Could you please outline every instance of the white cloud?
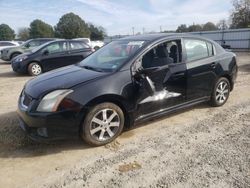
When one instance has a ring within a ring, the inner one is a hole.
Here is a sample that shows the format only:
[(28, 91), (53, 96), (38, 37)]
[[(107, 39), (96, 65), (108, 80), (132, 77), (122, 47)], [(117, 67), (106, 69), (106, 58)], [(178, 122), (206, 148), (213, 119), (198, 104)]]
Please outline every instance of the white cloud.
[[(204, 23), (208, 21), (216, 22), (224, 18), (228, 18), (231, 4), (231, 0), (209, 0), (205, 1), (197, 0), (141, 0), (134, 1), (130, 0), (61, 0), (59, 5), (57, 0), (45, 0), (41, 1), (31, 0), (14, 0), (10, 2), (4, 0), (0, 2), (0, 11), (1, 21), (11, 25), (15, 29), (22, 26), (28, 26), (31, 20), (38, 18), (42, 19), (50, 24), (55, 25), (60, 17), (64, 14), (69, 12), (73, 12), (81, 16), (85, 21), (100, 25), (107, 29), (109, 35), (119, 34), (127, 34), (132, 32), (132, 27), (135, 27), (135, 32), (141, 32), (143, 27), (148, 31), (159, 31), (161, 25), (163, 30), (175, 30), (179, 24), (191, 24), (194, 22), (200, 24)], [(22, 7), (22, 2), (24, 2)]]

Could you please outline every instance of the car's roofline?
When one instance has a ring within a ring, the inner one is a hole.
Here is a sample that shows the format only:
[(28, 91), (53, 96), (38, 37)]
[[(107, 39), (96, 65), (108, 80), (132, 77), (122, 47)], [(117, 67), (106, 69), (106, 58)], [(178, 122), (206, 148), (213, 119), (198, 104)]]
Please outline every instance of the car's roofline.
[(115, 40), (115, 41), (130, 40), (137, 40), (153, 42), (156, 41), (163, 39), (162, 40), (170, 38), (178, 37), (179, 38), (189, 38), (200, 39), (209, 41), (213, 42), (213, 41), (207, 38), (200, 36), (190, 34), (182, 33), (159, 33), (155, 34), (147, 34), (131, 36), (126, 37)]

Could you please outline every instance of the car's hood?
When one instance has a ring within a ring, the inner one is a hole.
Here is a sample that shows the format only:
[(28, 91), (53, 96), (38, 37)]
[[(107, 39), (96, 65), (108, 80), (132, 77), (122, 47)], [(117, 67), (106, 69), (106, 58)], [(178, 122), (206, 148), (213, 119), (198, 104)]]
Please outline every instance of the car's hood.
[(76, 85), (104, 76), (108, 74), (108, 73), (94, 71), (83, 68), (76, 65), (72, 65), (70, 66), (65, 67), (46, 73), (41, 75), (27, 82), (25, 86), (25, 92), (33, 98), (38, 98), (47, 93), (53, 90), (70, 88)]
[(24, 53), (23, 53), (15, 57), (10, 61), (12, 62), (16, 62), (18, 58), (19, 59), (22, 58), (26, 56), (29, 58), (31, 54), (32, 56), (32, 53), (30, 52), (26, 52)]

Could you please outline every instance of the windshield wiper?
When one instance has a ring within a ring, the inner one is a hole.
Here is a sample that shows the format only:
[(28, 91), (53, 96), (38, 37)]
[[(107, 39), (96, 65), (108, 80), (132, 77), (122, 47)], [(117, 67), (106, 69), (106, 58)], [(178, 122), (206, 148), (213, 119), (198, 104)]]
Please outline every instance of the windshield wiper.
[(99, 68), (93, 67), (87, 65), (83, 65), (85, 66), (81, 66), (86, 69), (95, 71), (100, 72), (105, 72), (103, 70)]

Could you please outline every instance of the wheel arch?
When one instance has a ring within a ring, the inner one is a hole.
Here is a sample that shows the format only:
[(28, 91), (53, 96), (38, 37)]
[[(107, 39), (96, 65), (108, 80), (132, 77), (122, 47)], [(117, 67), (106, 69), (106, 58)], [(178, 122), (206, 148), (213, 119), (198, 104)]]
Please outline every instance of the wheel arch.
[(108, 94), (106, 95), (102, 95), (95, 98), (90, 101), (85, 105), (87, 108), (88, 109), (96, 105), (101, 103), (108, 102), (113, 103), (119, 107), (120, 107), (124, 114), (125, 120), (124, 128), (129, 128), (131, 127), (133, 123), (133, 119), (130, 114), (129, 111), (129, 106), (124, 98), (121, 96), (113, 94)]
[(233, 89), (233, 85), (234, 87), (233, 83), (232, 78), (229, 74), (224, 74), (219, 77), (222, 78), (223, 77), (228, 79), (230, 86), (230, 91), (234, 90)]
[(10, 59), (12, 59), (14, 54), (19, 54), (19, 55), (23, 53), (19, 51), (15, 51), (10, 54)]
[(33, 60), (29, 62), (28, 61), (26, 69), (28, 72), (28, 68), (31, 63), (35, 63), (39, 64), (42, 68), (43, 71), (43, 67), (40, 61), (36, 60)]

